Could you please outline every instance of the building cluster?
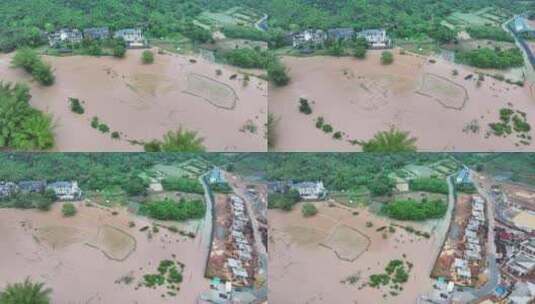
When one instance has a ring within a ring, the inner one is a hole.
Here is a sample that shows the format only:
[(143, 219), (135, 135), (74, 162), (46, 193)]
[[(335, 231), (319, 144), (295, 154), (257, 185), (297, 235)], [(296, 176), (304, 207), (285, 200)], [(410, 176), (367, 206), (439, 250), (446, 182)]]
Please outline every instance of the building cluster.
[(255, 255), (251, 241), (252, 237), (252, 230), (250, 220), (247, 214), (245, 203), (241, 198), (235, 195), (231, 195), (230, 198), (232, 213), (232, 222), (230, 230), (230, 241), (228, 245), (231, 249), (229, 254), (227, 256), (227, 265), (232, 275), (232, 280), (236, 285), (247, 286), (251, 285), (254, 278)]
[(268, 192), (273, 193), (281, 193), (283, 194), (289, 192), (290, 190), (294, 190), (298, 192), (301, 200), (321, 200), (326, 198), (328, 192), (324, 185), (322, 181), (318, 181), (314, 182), (308, 181), (295, 183), (291, 181), (287, 182), (278, 181), (268, 182)]
[(47, 34), (50, 47), (59, 47), (66, 44), (69, 45), (75, 45), (81, 43), (84, 39), (89, 40), (105, 40), (110, 38), (121, 39), (125, 41), (127, 47), (132, 48), (142, 48), (148, 45), (141, 28), (131, 28), (118, 30), (113, 33), (110, 31), (108, 27), (96, 27), (94, 28), (88, 28), (81, 31), (78, 29), (64, 28), (52, 33)]
[(485, 263), (483, 247), (485, 246), (485, 238), (487, 230), (485, 211), (485, 201), (481, 196), (473, 195), (471, 203), (471, 214), (464, 228), (463, 232), (464, 236), (460, 252), (454, 261), (455, 276), (454, 277), (457, 284), (462, 285), (473, 285), (472, 278), (478, 276), (478, 272), (483, 268)]
[(349, 41), (358, 38), (362, 38), (366, 40), (370, 48), (375, 49), (383, 49), (392, 47), (392, 40), (389, 38), (385, 29), (368, 29), (358, 32), (351, 28), (333, 28), (326, 31), (319, 29), (309, 29), (296, 33), (292, 33), (288, 36), (291, 38), (292, 46), (300, 49), (312, 47), (320, 47), (328, 41)]
[(57, 199), (62, 200), (79, 200), (82, 196), (82, 192), (76, 181), (59, 181), (51, 183), (47, 183), (46, 181), (33, 181), (29, 180), (27, 181), (21, 181), (17, 183), (11, 182), (0, 182), (0, 199), (6, 199), (18, 193), (43, 193), (47, 190), (52, 190), (55, 194)]

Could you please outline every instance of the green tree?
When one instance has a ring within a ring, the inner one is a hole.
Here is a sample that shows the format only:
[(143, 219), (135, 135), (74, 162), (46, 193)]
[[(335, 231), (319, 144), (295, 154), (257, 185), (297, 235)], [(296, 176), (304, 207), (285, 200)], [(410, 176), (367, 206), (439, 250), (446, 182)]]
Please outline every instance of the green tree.
[(276, 138), (276, 126), (278, 122), (278, 120), (275, 115), (275, 114), (271, 113), (268, 113), (268, 116), (266, 126), (266, 133), (268, 148), (272, 148), (275, 146)]
[(290, 78), (287, 73), (287, 69), (286, 68), (281, 62), (277, 60), (275, 61), (270, 63), (267, 68), (268, 78), (277, 86), (284, 86), (288, 84), (290, 80)]
[(22, 283), (8, 284), (6, 288), (3, 292), (0, 292), (0, 304), (47, 304), (51, 303), (50, 295), (53, 291), (49, 288), (45, 288), (43, 283), (33, 283), (28, 277)]
[(64, 203), (62, 207), (62, 212), (63, 216), (68, 217), (70, 217), (74, 216), (77, 212), (76, 207), (71, 203)]
[(152, 64), (154, 61), (154, 55), (152, 51), (146, 50), (142, 52), (142, 62), (145, 64)]
[(384, 65), (389, 65), (393, 63), (394, 59), (393, 53), (389, 51), (383, 51), (381, 55), (381, 63)]
[(410, 137), (408, 132), (403, 132), (398, 130), (392, 127), (389, 131), (382, 131), (377, 133), (374, 138), (362, 144), (363, 152), (412, 152), (416, 151), (416, 138)]
[(305, 217), (311, 217), (317, 214), (318, 212), (317, 208), (312, 204), (310, 203), (304, 203), (302, 207), (302, 215)]
[(130, 176), (123, 185), (123, 190), (125, 190), (127, 194), (132, 195), (145, 195), (147, 190), (147, 185), (144, 181), (143, 179), (138, 176)]
[(121, 44), (117, 44), (113, 49), (113, 56), (119, 58), (124, 58), (126, 53), (126, 48), (125, 46)]
[(366, 47), (365, 47), (361, 45), (357, 45), (354, 50), (354, 56), (357, 58), (362, 59), (366, 57), (367, 50)]

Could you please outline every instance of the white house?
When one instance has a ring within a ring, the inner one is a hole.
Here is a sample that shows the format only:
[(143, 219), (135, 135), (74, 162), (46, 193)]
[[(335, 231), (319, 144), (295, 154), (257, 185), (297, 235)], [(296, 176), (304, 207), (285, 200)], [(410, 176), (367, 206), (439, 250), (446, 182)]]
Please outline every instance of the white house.
[(78, 185), (77, 181), (66, 182), (68, 181), (58, 181), (60, 182), (55, 182), (48, 185), (49, 189), (53, 190), (56, 196), (60, 200), (76, 200), (80, 198), (82, 194), (82, 192)]
[(363, 38), (367, 41), (370, 48), (378, 48), (376, 49), (385, 48), (390, 48), (391, 46), (391, 39), (388, 37), (385, 29), (367, 29), (369, 30), (364, 30), (358, 33), (357, 36), (359, 38)]
[(129, 29), (124, 29), (116, 31), (114, 35), (114, 38), (120, 38), (124, 40), (126, 44), (129, 48), (142, 48), (147, 46), (147, 44), (146, 40), (143, 35), (142, 29), (138, 28), (133, 28)]
[(292, 185), (292, 189), (297, 190), (302, 200), (316, 200), (325, 198), (327, 192), (322, 182), (303, 182), (297, 183)]

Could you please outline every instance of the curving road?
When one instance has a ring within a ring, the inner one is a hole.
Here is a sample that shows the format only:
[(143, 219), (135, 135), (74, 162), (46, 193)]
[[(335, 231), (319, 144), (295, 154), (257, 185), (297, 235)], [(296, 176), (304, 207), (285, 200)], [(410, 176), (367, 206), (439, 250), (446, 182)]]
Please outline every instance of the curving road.
[[(206, 261), (208, 261), (210, 248), (212, 240), (213, 213), (213, 207), (214, 203), (209, 193), (209, 188), (204, 179), (206, 174), (199, 177), (199, 181), (203, 186), (206, 205), (206, 210), (204, 219), (201, 225), (199, 233), (201, 240), (201, 253), (204, 257)], [(202, 269), (203, 273), (205, 273), (207, 269)], [(207, 264), (206, 262), (204, 266), (206, 268)]]

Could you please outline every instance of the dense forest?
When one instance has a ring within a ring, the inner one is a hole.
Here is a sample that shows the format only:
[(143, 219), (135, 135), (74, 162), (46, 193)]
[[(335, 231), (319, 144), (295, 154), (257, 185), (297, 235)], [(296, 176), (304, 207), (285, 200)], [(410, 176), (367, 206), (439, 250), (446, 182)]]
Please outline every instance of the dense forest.
[(246, 170), (249, 172), (262, 171), (263, 162), (256, 159), (263, 158), (262, 154), (222, 154), (214, 153), (206, 154), (170, 153), (70, 153), (66, 154), (60, 153), (7, 153), (0, 153), (0, 181), (43, 180), (53, 181), (58, 180), (77, 180), (84, 190), (97, 190), (115, 186), (119, 186), (128, 192), (131, 182), (136, 182), (138, 174), (149, 169), (156, 164), (173, 164), (182, 162), (192, 158), (203, 158), (213, 164), (222, 166), (232, 163), (241, 164), (233, 166), (233, 170), (239, 173)]
[[(269, 180), (280, 180), (309, 181), (322, 180), (329, 190), (349, 190), (364, 186), (368, 187), (371, 191), (379, 194), (387, 188), (393, 185), (391, 180), (386, 177), (389, 173), (409, 164), (427, 164), (452, 156), (461, 163), (467, 165), (475, 170), (486, 172), (493, 175), (504, 174), (511, 177), (512, 181), (520, 181), (529, 182), (535, 185), (535, 153), (519, 153), (515, 154), (507, 153), (396, 153), (392, 154), (370, 153), (280, 153), (269, 155), (263, 161), (268, 161), (266, 174)], [(446, 193), (446, 182), (433, 179), (421, 179), (410, 185), (414, 190), (421, 189), (438, 193)]]
[(117, 0), (90, 1), (84, 0), (71, 1), (61, 0), (4, 0), (0, 4), (0, 50), (9, 51), (24, 45), (31, 46), (36, 46), (44, 43), (45, 38), (41, 33), (52, 31), (64, 27), (81, 28), (79, 29), (101, 26), (107, 26), (112, 30), (129, 27), (143, 27), (149, 36), (156, 37), (163, 37), (180, 31), (186, 36), (203, 40), (207, 38), (201, 27), (193, 26), (192, 19), (205, 9), (217, 9), (225, 6), (226, 1), (172, 0), (152, 0), (148, 1), (134, 0), (123, 1)]
[(272, 160), (268, 165), (267, 175), (270, 180), (278, 180), (311, 181), (322, 180), (329, 190), (348, 190), (363, 186), (367, 186), (374, 194), (387, 194), (393, 186), (392, 180), (386, 175), (408, 164), (421, 164), (446, 158), (448, 154), (434, 153), (399, 153), (391, 154), (369, 153), (338, 153), (316, 154), (311, 153), (295, 154), (290, 153), (270, 156)]
[(231, 36), (245, 36), (258, 40), (273, 40), (282, 39), (283, 32), (311, 27), (318, 28), (325, 28), (347, 26), (355, 29), (385, 27), (396, 37), (409, 37), (425, 33), (440, 36), (441, 28), (437, 26), (443, 18), (456, 11), (467, 11), (482, 8), (492, 4), (512, 12), (521, 12), (533, 8), (535, 4), (526, 1), (510, 0), (369, 0), (339, 0), (335, 1), (321, 0), (245, 0), (241, 1), (235, 0), (105, 0), (98, 1), (78, 0), (74, 1), (60, 0), (4, 0), (0, 4), (0, 50), (6, 51), (22, 45), (34, 46), (43, 43), (42, 31), (51, 31), (63, 27), (85, 28), (99, 26), (108, 26), (113, 30), (126, 27), (143, 26), (151, 37), (165, 37), (179, 31), (186, 36), (207, 39), (200, 27), (193, 25), (192, 20), (205, 10), (216, 11), (236, 6), (247, 6), (269, 14), (269, 24), (271, 29), (269, 34), (231, 28), (225, 29), (225, 33)]

